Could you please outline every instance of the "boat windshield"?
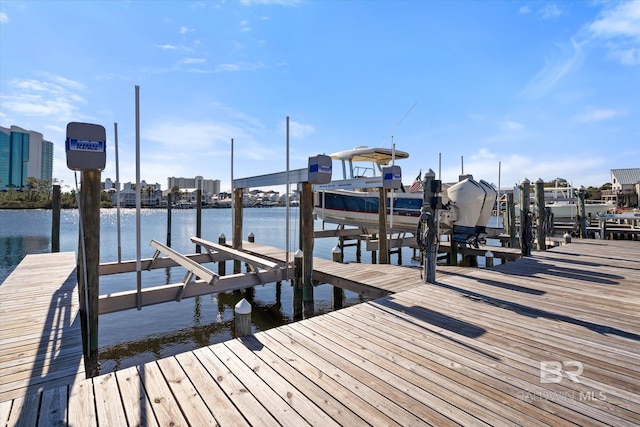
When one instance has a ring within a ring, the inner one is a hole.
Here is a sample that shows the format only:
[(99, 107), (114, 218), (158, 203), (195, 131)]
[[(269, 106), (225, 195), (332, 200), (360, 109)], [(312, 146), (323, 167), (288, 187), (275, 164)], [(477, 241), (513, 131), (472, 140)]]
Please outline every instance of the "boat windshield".
[(367, 177), (371, 177), (376, 176), (375, 170), (373, 167), (353, 166), (353, 178)]

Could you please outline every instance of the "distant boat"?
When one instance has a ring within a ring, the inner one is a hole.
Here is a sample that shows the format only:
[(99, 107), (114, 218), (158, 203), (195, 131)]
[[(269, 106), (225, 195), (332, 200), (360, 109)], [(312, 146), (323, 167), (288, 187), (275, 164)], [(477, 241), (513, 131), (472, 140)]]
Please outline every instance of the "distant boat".
[[(577, 195), (577, 189), (570, 186), (555, 186), (553, 187), (544, 187), (544, 193), (545, 207), (548, 207), (551, 211), (555, 220), (573, 220), (577, 218), (579, 202)], [(585, 213), (587, 217), (596, 218), (596, 214), (604, 214), (611, 210), (616, 206), (611, 202), (594, 202), (586, 200), (585, 203)], [(535, 204), (535, 194), (531, 193), (531, 204)], [(518, 216), (520, 210), (517, 202), (516, 209)]]

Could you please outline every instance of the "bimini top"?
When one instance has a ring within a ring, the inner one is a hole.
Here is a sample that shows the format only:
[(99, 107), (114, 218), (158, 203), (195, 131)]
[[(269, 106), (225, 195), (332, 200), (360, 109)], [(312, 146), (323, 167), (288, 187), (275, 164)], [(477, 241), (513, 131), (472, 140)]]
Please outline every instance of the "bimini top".
[[(360, 146), (353, 149), (334, 153), (329, 156), (334, 160), (358, 162), (373, 162), (382, 165), (386, 165), (392, 162), (392, 149), (384, 148), (372, 148), (365, 146)], [(395, 159), (406, 159), (410, 155), (406, 152), (397, 150), (393, 150), (395, 155)]]

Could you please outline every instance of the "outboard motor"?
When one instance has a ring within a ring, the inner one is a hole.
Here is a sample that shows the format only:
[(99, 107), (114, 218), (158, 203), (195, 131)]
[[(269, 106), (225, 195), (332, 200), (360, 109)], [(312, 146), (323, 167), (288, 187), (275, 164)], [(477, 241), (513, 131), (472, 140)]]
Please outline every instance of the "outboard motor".
[(477, 182), (469, 177), (449, 187), (447, 191), (447, 195), (450, 201), (450, 208), (456, 211), (453, 216), (456, 218), (453, 227), (452, 239), (457, 242), (468, 244), (478, 247), (480, 241), (486, 233), (486, 226), (490, 218), (497, 193), (493, 187), (484, 181)]
[(486, 227), (491, 217), (492, 211), (497, 198), (497, 191), (487, 182), (483, 180), (480, 180), (479, 184), (485, 191), (485, 197), (483, 207), (482, 207), (480, 216), (476, 225), (476, 235), (483, 239), (482, 236), (486, 236)]

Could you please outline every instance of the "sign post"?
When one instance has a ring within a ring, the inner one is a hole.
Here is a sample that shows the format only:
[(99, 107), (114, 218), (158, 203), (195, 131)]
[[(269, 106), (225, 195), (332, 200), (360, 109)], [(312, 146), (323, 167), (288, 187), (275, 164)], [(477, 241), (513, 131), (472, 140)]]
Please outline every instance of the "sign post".
[(106, 132), (103, 126), (85, 123), (72, 122), (67, 125), (66, 144), (65, 144), (68, 169), (82, 172), (79, 209), (79, 241), (77, 271), (84, 358), (86, 377), (93, 377), (99, 375), (98, 348), (98, 307), (99, 285), (100, 237), (100, 197), (101, 171), (105, 168), (106, 158)]

